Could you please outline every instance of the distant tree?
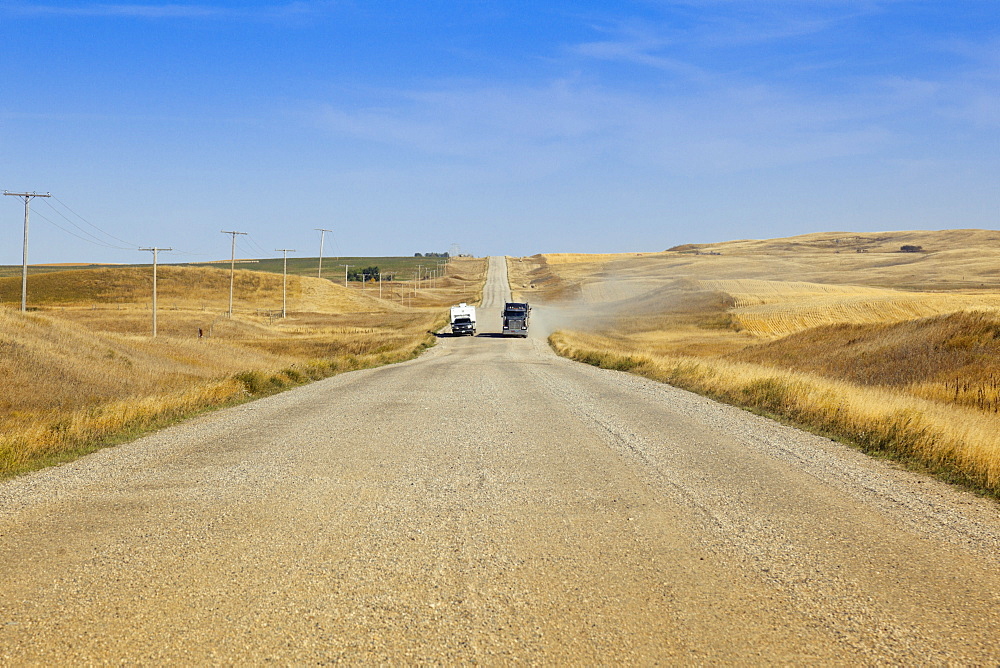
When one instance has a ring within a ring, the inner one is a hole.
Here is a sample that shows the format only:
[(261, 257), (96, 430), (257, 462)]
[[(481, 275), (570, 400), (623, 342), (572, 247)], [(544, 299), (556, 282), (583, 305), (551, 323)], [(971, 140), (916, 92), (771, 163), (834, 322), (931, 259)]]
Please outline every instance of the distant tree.
[(374, 280), (378, 280), (379, 272), (379, 266), (371, 266), (352, 270), (348, 270), (347, 277), (348, 281), (356, 281), (361, 282)]
[(900, 252), (920, 252), (923, 250), (922, 246), (916, 245), (904, 245), (900, 247)]
[(423, 257), (423, 255), (421, 253), (417, 252), (418, 253), (414, 253), (414, 257)]

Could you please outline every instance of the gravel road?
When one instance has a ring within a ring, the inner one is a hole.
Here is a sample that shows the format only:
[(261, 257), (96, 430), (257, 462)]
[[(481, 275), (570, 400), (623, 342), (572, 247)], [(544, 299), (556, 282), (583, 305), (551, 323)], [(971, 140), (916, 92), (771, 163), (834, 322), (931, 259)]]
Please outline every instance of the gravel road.
[(552, 355), (541, 335), (514, 340), (499, 337), (499, 308), (507, 297), (504, 263), (493, 259), (478, 337), (446, 338), (416, 361), (341, 376), (175, 426), (125, 445), (0, 485), (0, 664), (215, 663), (550, 663), (997, 664), (1000, 658), (1000, 511), (998, 505), (867, 458), (837, 444), (645, 379), (577, 364)]

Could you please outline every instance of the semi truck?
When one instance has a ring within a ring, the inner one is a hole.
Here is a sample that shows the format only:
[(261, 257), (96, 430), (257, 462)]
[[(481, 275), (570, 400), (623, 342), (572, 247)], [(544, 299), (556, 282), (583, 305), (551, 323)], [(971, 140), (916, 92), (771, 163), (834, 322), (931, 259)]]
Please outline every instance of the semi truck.
[(502, 315), (503, 323), (502, 335), (507, 336), (514, 336), (527, 337), (528, 329), (528, 322), (531, 308), (528, 303), (507, 302)]
[(471, 336), (476, 334), (476, 310), (475, 306), (470, 306), (465, 303), (460, 303), (459, 305), (450, 307), (450, 322), (452, 334), (460, 336), (465, 335)]

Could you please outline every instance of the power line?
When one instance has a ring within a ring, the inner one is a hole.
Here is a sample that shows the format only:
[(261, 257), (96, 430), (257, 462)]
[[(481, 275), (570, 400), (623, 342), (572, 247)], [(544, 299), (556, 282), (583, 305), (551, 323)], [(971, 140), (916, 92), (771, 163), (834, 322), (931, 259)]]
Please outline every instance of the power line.
[(204, 253), (197, 253), (189, 251), (185, 251), (176, 249), (174, 251), (176, 254), (193, 257), (210, 257), (214, 254)]
[[(135, 247), (128, 247), (110, 244), (99, 239), (95, 236), (87, 232), (78, 226), (73, 225), (82, 231), (84, 234), (88, 234), (91, 238), (84, 237), (65, 228), (36, 210), (35, 215), (59, 230), (73, 237), (90, 244), (106, 248), (121, 250), (130, 250)], [(52, 209), (58, 213), (58, 210)], [(72, 221), (68, 221), (72, 225)]]
[[(90, 227), (96, 230), (106, 237), (125, 245), (119, 246), (110, 243), (105, 240), (100, 238), (77, 224), (49, 202), (45, 202), (54, 212), (82, 233), (94, 239), (96, 243), (105, 244), (109, 247), (125, 250), (134, 249), (137, 245), (117, 237), (90, 222), (77, 213), (62, 202), (57, 199), (57, 202)], [(53, 221), (48, 221), (54, 225)]]
[(253, 252), (257, 254), (261, 257), (265, 256), (269, 253), (259, 244), (256, 241), (252, 236), (248, 234), (246, 239), (253, 248)]
[(72, 213), (85, 223), (107, 236), (128, 246), (128, 248), (134, 248), (138, 245), (115, 236), (106, 231), (89, 221), (81, 215), (79, 214), (58, 198), (53, 195), (53, 199)]

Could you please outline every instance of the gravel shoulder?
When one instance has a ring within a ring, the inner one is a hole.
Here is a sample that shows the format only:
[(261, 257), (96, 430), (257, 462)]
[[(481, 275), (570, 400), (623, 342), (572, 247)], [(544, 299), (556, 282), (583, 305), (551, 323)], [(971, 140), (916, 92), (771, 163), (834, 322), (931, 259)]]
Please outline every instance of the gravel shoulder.
[(507, 296), (502, 259), (493, 258), (477, 337), (445, 338), (418, 360), (339, 376), (171, 427), (148, 437), (0, 485), (0, 662), (5, 664), (198, 662), (572, 663), (996, 663), (1000, 655), (1000, 511), (996, 504), (857, 454), (846, 447), (646, 379), (569, 362), (550, 353), (543, 338), (501, 339), (497, 314)]

